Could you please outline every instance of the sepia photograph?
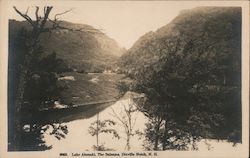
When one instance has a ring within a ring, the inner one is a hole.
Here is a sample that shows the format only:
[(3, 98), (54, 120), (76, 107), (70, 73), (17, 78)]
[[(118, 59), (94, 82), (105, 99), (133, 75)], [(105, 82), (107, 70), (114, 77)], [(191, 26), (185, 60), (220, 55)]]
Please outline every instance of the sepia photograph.
[(1, 61), (1, 72), (4, 76), (0, 83), (4, 86), (1, 93), (1, 141), (0, 155), (7, 158), (20, 157), (54, 157), (58, 158), (77, 157), (190, 157), (194, 153), (193, 157), (249, 157), (249, 1), (215, 1), (210, 3), (205, 1), (2, 1), (0, 13), (3, 31), (1, 31)]

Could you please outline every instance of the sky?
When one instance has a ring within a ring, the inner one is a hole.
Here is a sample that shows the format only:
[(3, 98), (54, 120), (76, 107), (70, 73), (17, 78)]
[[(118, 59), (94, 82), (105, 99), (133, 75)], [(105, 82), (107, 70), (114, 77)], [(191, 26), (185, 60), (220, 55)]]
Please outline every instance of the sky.
[[(74, 1), (76, 2), (71, 2), (51, 3), (54, 7), (51, 13), (51, 16), (56, 13), (60, 13), (70, 9), (74, 9), (72, 11), (60, 17), (63, 21), (64, 20), (76, 23), (87, 24), (92, 26), (98, 29), (100, 29), (110, 37), (116, 40), (121, 47), (130, 48), (139, 37), (150, 31), (154, 31), (163, 26), (169, 23), (172, 19), (178, 15), (181, 10), (185, 9), (194, 8), (195, 6), (180, 2), (152, 1), (137, 1), (133, 2), (129, 1)], [(29, 7), (29, 14), (34, 16), (34, 6), (38, 5), (42, 7), (49, 3), (24, 3), (22, 0), (22, 3), (18, 2), (12, 2), (9, 6), (9, 19), (23, 20), (13, 9), (12, 6), (15, 5), (19, 9), (24, 12), (26, 11), (27, 7)]]

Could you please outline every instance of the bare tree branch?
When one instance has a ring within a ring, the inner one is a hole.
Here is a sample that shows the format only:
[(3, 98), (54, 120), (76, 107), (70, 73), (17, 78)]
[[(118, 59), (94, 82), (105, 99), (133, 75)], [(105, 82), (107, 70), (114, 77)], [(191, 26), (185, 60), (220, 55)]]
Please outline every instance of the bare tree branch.
[[(34, 26), (34, 24), (31, 18), (26, 14), (21, 13), (15, 6), (13, 6), (14, 10), (21, 16), (25, 19), (33, 26)], [(26, 13), (28, 13), (28, 9), (27, 8)]]
[(65, 11), (61, 13), (55, 14), (54, 19), (55, 20), (59, 19), (56, 17), (59, 16), (60, 16), (67, 13), (72, 11), (74, 9), (72, 8), (70, 9)]
[[(101, 34), (105, 34), (102, 32), (100, 31), (102, 30), (93, 28), (91, 29), (82, 28), (76, 29), (70, 28), (60, 25), (61, 21), (57, 21), (49, 19), (49, 20), (52, 24), (52, 27), (47, 29), (53, 30), (60, 29), (64, 29), (70, 31), (83, 32), (90, 33)], [(48, 32), (48, 30), (44, 30), (44, 32)]]
[(131, 129), (133, 130), (138, 117), (139, 110), (138, 112), (137, 110), (136, 115), (134, 121), (134, 122)]
[[(61, 13), (59, 13), (55, 15), (53, 20), (50, 19), (49, 16), (50, 13), (53, 7), (54, 6), (46, 6), (43, 8), (44, 16), (41, 18), (41, 16), (39, 16), (39, 6), (36, 6), (35, 14), (36, 20), (32, 20), (27, 14), (29, 9), (28, 7), (25, 13), (25, 14), (20, 11), (14, 6), (15, 7), (13, 7), (16, 12), (25, 19), (32, 25), (32, 27), (37, 29), (40, 33), (44, 33), (47, 32), (51, 34), (53, 30), (60, 29), (64, 29), (70, 31), (84, 32), (88, 33), (101, 34), (105, 34), (99, 29), (91, 29), (81, 28), (77, 29), (69, 28), (61, 25), (59, 24), (63, 21), (58, 21), (58, 16), (60, 16), (69, 12), (73, 10), (74, 9), (71, 9)], [(45, 25), (47, 21), (51, 22), (52, 23), (52, 27), (47, 27), (46, 29)], [(41, 20), (41, 23), (40, 21)]]
[(126, 122), (123, 121), (125, 120), (122, 120), (114, 110), (111, 106), (111, 108), (114, 114), (113, 116), (119, 120), (124, 126), (126, 126)]
[(36, 17), (36, 21), (39, 22), (40, 20), (38, 15), (39, 9), (38, 5), (37, 7), (36, 5), (36, 9), (35, 13)]
[[(122, 109), (123, 107), (122, 113), (118, 113), (120, 114), (119, 116), (111, 106), (111, 109), (113, 113), (114, 114), (110, 114), (114, 117), (121, 123), (124, 129), (124, 131), (123, 131), (126, 135), (126, 144), (125, 149), (130, 150), (131, 146), (130, 145), (131, 136), (135, 136), (134, 135), (133, 129), (137, 118), (137, 114), (136, 116), (132, 121), (132, 117), (133, 119), (132, 113), (136, 112), (137, 109), (135, 108), (133, 103), (127, 103), (128, 107), (127, 108), (126, 104), (122, 103)], [(125, 115), (124, 113), (125, 111)]]
[(26, 10), (25, 14), (27, 15), (29, 10), (29, 6)]
[(51, 6), (47, 6), (46, 8), (45, 6), (44, 12), (45, 10), (44, 15), (44, 17), (41, 23), (40, 29), (42, 30), (40, 31), (43, 31), (45, 24), (47, 21), (49, 17), (48, 17), (53, 7)]
[(44, 11), (43, 10), (44, 14), (46, 11), (46, 7), (45, 5), (43, 9)]

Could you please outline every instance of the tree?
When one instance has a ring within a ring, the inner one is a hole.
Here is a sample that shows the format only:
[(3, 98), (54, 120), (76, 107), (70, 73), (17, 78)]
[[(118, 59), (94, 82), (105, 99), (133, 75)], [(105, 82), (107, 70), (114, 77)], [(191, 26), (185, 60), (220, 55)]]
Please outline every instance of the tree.
[[(142, 103), (139, 103), (142, 110), (152, 121), (146, 130), (148, 140), (154, 142), (153, 150), (158, 150), (159, 142), (161, 145), (163, 150), (171, 149), (180, 150), (187, 150), (190, 143), (193, 145), (192, 149), (196, 149), (196, 141), (198, 141), (202, 138), (211, 138), (212, 129), (215, 129), (219, 126), (223, 125), (224, 117), (217, 111), (221, 108), (215, 106), (223, 101), (222, 98), (216, 98), (224, 91), (207, 90), (213, 78), (213, 74), (210, 73), (216, 70), (216, 65), (207, 63), (206, 59), (198, 61), (202, 59), (193, 52), (193, 56), (188, 59), (179, 55), (178, 50), (170, 47), (168, 51), (168, 56), (162, 59), (164, 62), (164, 66), (155, 68), (153, 64), (136, 77), (137, 82), (135, 82), (136, 86), (135, 90), (145, 93), (148, 99)], [(190, 47), (190, 42), (186, 42), (187, 44), (184, 48)], [(182, 48), (177, 43), (173, 46), (176, 47)], [(164, 43), (167, 47), (172, 44)], [(207, 65), (214, 65), (208, 69)], [(155, 128), (155, 132), (152, 133), (152, 128)], [(153, 138), (151, 134), (155, 135)]]
[(91, 123), (91, 126), (89, 128), (89, 132), (92, 136), (96, 136), (96, 145), (93, 146), (94, 150), (100, 151), (111, 150), (113, 150), (105, 147), (103, 146), (105, 145), (100, 145), (99, 142), (99, 135), (102, 133), (112, 134), (115, 138), (120, 139), (120, 137), (115, 129), (109, 128), (107, 127), (111, 126), (115, 126), (117, 124), (114, 121), (110, 120), (106, 120), (100, 121), (99, 118), (99, 112), (97, 115), (97, 120), (95, 122)]
[[(12, 136), (9, 136), (10, 140), (10, 150), (21, 150), (21, 134), (23, 133), (22, 128), (25, 122), (22, 117), (26, 114), (35, 115), (34, 111), (38, 111), (40, 106), (51, 106), (54, 100), (61, 96), (57, 93), (61, 90), (56, 84), (57, 77), (56, 74), (66, 70), (62, 61), (56, 58), (55, 53), (53, 53), (45, 58), (41, 59), (46, 54), (43, 49), (43, 46), (40, 45), (40, 36), (45, 33), (51, 34), (53, 30), (60, 29), (66, 29), (70, 31), (77, 31), (96, 32), (96, 30), (92, 30), (76, 29), (68, 28), (60, 25), (61, 21), (59, 19), (60, 16), (67, 13), (71, 11), (71, 10), (66, 11), (62, 13), (55, 14), (54, 19), (50, 19), (50, 14), (54, 6), (47, 6), (43, 7), (43, 13), (39, 15), (40, 11), (40, 7), (36, 5), (34, 13), (35, 17), (33, 20), (29, 14), (29, 8), (24, 12), (22, 12), (14, 6), (14, 9), (29, 25), (28, 29), (21, 31), (23, 41), (18, 41), (17, 44), (22, 45), (18, 48), (22, 47), (22, 52), (19, 54), (13, 54), (17, 58), (20, 54), (21, 58), (20, 65), (15, 67), (17, 67), (17, 73), (14, 69), (13, 76), (17, 77), (13, 84), (16, 84), (16, 91), (13, 97), (14, 101), (14, 106), (9, 108), (11, 110), (10, 114), (15, 119), (11, 119), (9, 123), (10, 124), (10, 128), (13, 132)], [(38, 131), (41, 130), (40, 126), (36, 126)], [(41, 90), (41, 85), (45, 86)], [(56, 71), (54, 68), (56, 62)], [(10, 50), (17, 51), (11, 48)], [(46, 63), (46, 66), (42, 65)], [(30, 127), (33, 128), (32, 124)], [(32, 116), (30, 118), (32, 121)]]
[[(132, 90), (138, 92), (145, 94), (147, 100), (138, 101), (139, 108), (150, 120), (148, 127), (145, 132), (151, 146), (150, 150), (158, 150), (161, 146), (163, 151), (168, 149), (183, 150), (187, 150), (189, 144), (192, 144), (192, 148), (196, 149), (196, 142), (202, 139), (211, 138), (232, 140), (229, 133), (240, 133), (241, 127), (240, 110), (240, 88), (241, 84), (240, 77), (240, 44), (240, 11), (237, 7), (233, 9), (209, 8), (204, 10), (198, 9), (193, 12), (188, 13), (176, 18), (172, 24), (161, 29), (152, 35), (146, 35), (141, 40), (141, 45), (137, 43), (134, 53), (132, 48), (127, 60), (129, 65), (134, 67), (126, 71), (135, 81)], [(234, 141), (240, 141), (240, 135), (236, 136), (233, 134)], [(140, 55), (141, 63), (135, 55)], [(131, 59), (136, 59), (135, 63), (131, 63)], [(230, 113), (235, 117), (230, 119)], [(154, 127), (156, 132), (153, 131)]]
[[(20, 111), (20, 121), (21, 127), (29, 126), (29, 132), (23, 130), (19, 131), (21, 141), (19, 145), (19, 150), (43, 150), (50, 149), (50, 147), (47, 148), (42, 139), (43, 131), (43, 127), (46, 124), (39, 124), (39, 120), (35, 119), (40, 110), (44, 109), (44, 108), (53, 106), (55, 100), (58, 100), (60, 97), (60, 91), (63, 90), (63, 87), (57, 85), (57, 79), (56, 74), (60, 72), (61, 66), (57, 61), (61, 61), (56, 58), (55, 54), (43, 55), (41, 54), (45, 54), (42, 46), (40, 46), (36, 56), (32, 60), (29, 71), (29, 75), (27, 75), (26, 82), (27, 86), (25, 86), (23, 97), (23, 101), (24, 103)], [(23, 31), (16, 37), (10, 35), (10, 42), (13, 47), (9, 52), (9, 62), (10, 60), (9, 67), (9, 94), (9, 114), (13, 116), (13, 112), (12, 107), (14, 99), (10, 99), (16, 95), (12, 93), (16, 91), (16, 85), (18, 82), (13, 78), (18, 78), (20, 72), (18, 71), (20, 66), (22, 63), (23, 53), (25, 53), (25, 50), (19, 50), (19, 48), (25, 46), (26, 36), (23, 34), (27, 34)], [(9, 128), (9, 144), (13, 146), (12, 132), (13, 134), (12, 128)], [(57, 131), (53, 135), (57, 137), (56, 133), (62, 130), (60, 128), (56, 128)], [(9, 119), (9, 127), (13, 126), (13, 122)], [(9, 149), (13, 151), (12, 146), (9, 146)], [(13, 117), (8, 117), (14, 120), (16, 116)], [(51, 124), (54, 128), (56, 124)], [(20, 40), (19, 39), (24, 37), (24, 39)], [(42, 117), (37, 119), (43, 119)]]
[(36, 14), (36, 20), (33, 20), (27, 15), (29, 10), (28, 8), (25, 13), (21, 13), (14, 5), (14, 10), (21, 16), (29, 22), (32, 28), (32, 31), (30, 37), (29, 35), (29, 40), (27, 40), (28, 47), (28, 52), (23, 56), (24, 63), (21, 68), (20, 73), (17, 92), (15, 102), (14, 109), (15, 109), (14, 113), (15, 117), (14, 124), (14, 139), (13, 150), (18, 150), (20, 145), (19, 146), (20, 140), (20, 133), (22, 129), (20, 121), (20, 111), (22, 107), (23, 103), (24, 105), (23, 98), (25, 89), (30, 66), (31, 60), (35, 55), (34, 53), (38, 48), (38, 40), (40, 35), (45, 29), (45, 25), (48, 20), (49, 15), (53, 7), (47, 6), (49, 7), (44, 7), (44, 15), (45, 16), (41, 17), (38, 15), (39, 7), (36, 7), (35, 16)]
[[(48, 146), (44, 140), (43, 139), (43, 135), (46, 134), (52, 135), (56, 137), (55, 138), (59, 140), (63, 138), (65, 138), (65, 136), (68, 132), (67, 126), (60, 123), (52, 123), (44, 125), (38, 124), (33, 124), (31, 128), (31, 126), (27, 127), (24, 131), (22, 131), (21, 137), (22, 135), (22, 140), (20, 143), (20, 150), (25, 151), (35, 151), (37, 150), (41, 151), (48, 150), (52, 148), (52, 146)], [(52, 131), (48, 133), (48, 129), (52, 127)]]
[(136, 134), (134, 130), (134, 128), (136, 121), (136, 117), (137, 116), (133, 117), (133, 114), (138, 111), (135, 105), (130, 98), (128, 101), (128, 103), (121, 103), (122, 105), (123, 110), (118, 113), (112, 108), (111, 107), (113, 114), (112, 112), (113, 117), (117, 119), (119, 123), (117, 124), (124, 128), (124, 132), (126, 136), (124, 139), (126, 140), (125, 150), (128, 150), (128, 152), (131, 148), (130, 142), (131, 138), (132, 137)]

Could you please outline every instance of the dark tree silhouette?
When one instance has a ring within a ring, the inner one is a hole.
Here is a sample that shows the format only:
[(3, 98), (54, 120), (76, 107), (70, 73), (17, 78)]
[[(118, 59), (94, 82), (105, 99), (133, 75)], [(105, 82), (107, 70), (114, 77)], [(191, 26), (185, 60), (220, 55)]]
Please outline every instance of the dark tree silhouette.
[[(61, 23), (59, 17), (71, 11), (72, 10), (68, 10), (62, 13), (55, 14), (53, 18), (50, 18), (51, 12), (54, 6), (46, 6), (42, 9), (38, 6), (35, 7), (34, 14), (34, 18), (33, 20), (29, 14), (29, 8), (24, 12), (21, 11), (14, 6), (13, 8), (22, 18), (26, 20), (29, 25), (28, 29), (22, 31), (19, 38), (23, 38), (21, 42), (16, 39), (15, 43), (10, 43), (10, 45), (15, 46), (16, 43), (19, 48), (23, 48), (20, 54), (12, 54), (16, 58), (20, 55), (21, 59), (20, 65), (15, 67), (18, 67), (18, 72), (14, 72), (17, 79), (15, 79), (14, 83), (16, 87), (16, 91), (13, 97), (14, 101), (14, 106), (9, 108), (13, 117), (9, 122), (9, 127), (13, 134), (9, 136), (10, 140), (10, 150), (21, 150), (21, 133), (23, 133), (22, 128), (29, 115), (32, 119), (32, 116), (39, 108), (42, 103), (43, 105), (48, 104), (52, 104), (54, 100), (58, 99), (60, 90), (56, 84), (56, 73), (59, 73), (63, 71), (67, 71), (67, 67), (65, 65), (62, 60), (57, 59), (55, 52), (45, 58), (41, 58), (42, 54), (46, 54), (44, 51), (43, 46), (40, 45), (40, 36), (45, 33), (51, 34), (53, 30), (60, 29), (66, 29), (70, 31), (78, 31), (95, 33), (98, 31), (94, 29), (90, 30), (86, 29), (74, 29), (65, 27), (60, 25)], [(35, 127), (38, 131), (41, 130), (40, 126)], [(16, 51), (12, 47), (11, 50)], [(33, 125), (30, 126), (32, 129)]]

